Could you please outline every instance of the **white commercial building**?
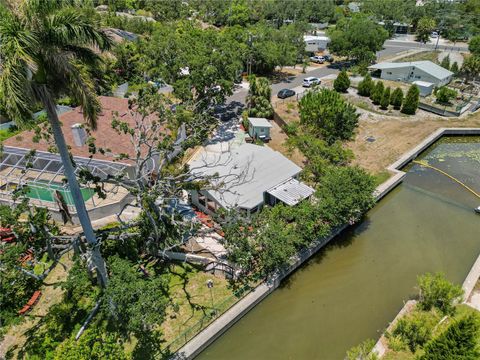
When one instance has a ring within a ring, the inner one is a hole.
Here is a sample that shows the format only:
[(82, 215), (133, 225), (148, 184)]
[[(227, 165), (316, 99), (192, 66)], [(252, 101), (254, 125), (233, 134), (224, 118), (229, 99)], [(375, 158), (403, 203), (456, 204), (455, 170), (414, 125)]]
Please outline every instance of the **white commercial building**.
[(391, 62), (382, 62), (369, 67), (372, 73), (379, 72), (380, 78), (387, 80), (400, 81), (412, 83), (416, 81), (419, 81), (431, 83), (438, 87), (446, 85), (452, 80), (454, 73), (430, 61), (416, 61), (412, 62), (401, 62), (397, 63)]
[(304, 35), (305, 49), (308, 52), (316, 52), (325, 50), (327, 48), (329, 41), (330, 43), (330, 38), (326, 36), (325, 36)]

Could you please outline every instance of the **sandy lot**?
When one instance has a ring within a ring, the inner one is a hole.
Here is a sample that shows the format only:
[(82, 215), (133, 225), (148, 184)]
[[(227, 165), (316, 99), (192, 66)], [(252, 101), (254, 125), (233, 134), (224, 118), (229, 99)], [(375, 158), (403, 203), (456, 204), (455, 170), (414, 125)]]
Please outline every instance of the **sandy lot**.
[[(445, 118), (420, 110), (413, 116), (397, 115), (390, 113), (388, 115), (363, 109), (357, 109), (361, 115), (359, 119), (359, 126), (356, 133), (355, 139), (345, 145), (354, 152), (355, 156), (353, 163), (362, 167), (374, 174), (378, 174), (384, 172), (387, 166), (394, 162), (405, 152), (415, 146), (435, 130), (442, 127), (480, 127), (480, 111), (460, 118)], [(286, 122), (297, 121), (299, 117), (296, 102), (276, 103), (275, 110)], [(369, 137), (374, 138), (373, 142), (366, 141)]]

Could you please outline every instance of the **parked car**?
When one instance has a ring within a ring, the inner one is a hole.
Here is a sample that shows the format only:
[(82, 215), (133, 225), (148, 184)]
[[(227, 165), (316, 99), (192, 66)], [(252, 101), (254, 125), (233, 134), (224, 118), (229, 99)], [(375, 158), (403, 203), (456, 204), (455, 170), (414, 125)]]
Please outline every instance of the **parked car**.
[(311, 61), (319, 64), (323, 64), (325, 62), (325, 58), (322, 56), (314, 56), (310, 57), (310, 59)]
[(334, 59), (332, 55), (328, 54), (324, 55), (323, 56), (325, 60), (326, 61), (331, 63), (334, 62)]
[(293, 96), (296, 94), (294, 90), (288, 89), (283, 89), (279, 91), (277, 95), (278, 98), (283, 99)]
[(308, 77), (304, 79), (302, 85), (304, 87), (310, 87), (315, 85), (319, 85), (321, 82), (322, 81), (318, 78), (314, 77)]

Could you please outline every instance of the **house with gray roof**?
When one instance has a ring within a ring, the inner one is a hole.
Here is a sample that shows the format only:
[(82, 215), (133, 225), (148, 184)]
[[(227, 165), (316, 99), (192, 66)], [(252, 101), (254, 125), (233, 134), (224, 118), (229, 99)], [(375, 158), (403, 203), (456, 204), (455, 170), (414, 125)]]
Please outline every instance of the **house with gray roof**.
[(400, 81), (412, 83), (416, 81), (420, 81), (433, 84), (437, 87), (445, 86), (452, 80), (454, 73), (430, 61), (415, 61), (411, 62), (383, 62), (369, 66), (369, 70), (375, 75), (377, 74), (380, 78), (387, 80)]
[(189, 162), (190, 171), (194, 176), (208, 178), (208, 185), (198, 191), (194, 190), (190, 192), (192, 204), (205, 213), (213, 215), (220, 209), (239, 209), (247, 215), (254, 213), (262, 208), (265, 204), (274, 205), (280, 202), (292, 206), (313, 195), (314, 189), (297, 180), (302, 169), (280, 153), (266, 146), (260, 146), (247, 143), (235, 144), (224, 142), (206, 146), (192, 156)]

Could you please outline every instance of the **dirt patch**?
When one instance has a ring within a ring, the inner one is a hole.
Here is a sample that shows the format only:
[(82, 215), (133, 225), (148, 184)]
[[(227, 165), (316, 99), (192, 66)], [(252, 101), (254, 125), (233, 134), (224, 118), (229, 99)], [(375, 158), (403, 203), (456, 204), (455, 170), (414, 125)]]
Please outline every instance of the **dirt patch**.
[(304, 166), (305, 157), (298, 149), (294, 149), (291, 153), (285, 144), (288, 138), (287, 134), (284, 132), (278, 124), (272, 121), (273, 127), (270, 129), (271, 139), (268, 143), (267, 146), (281, 153), (292, 161), (299, 166), (302, 167)]
[[(442, 127), (480, 127), (480, 112), (456, 118), (447, 118), (435, 115), (422, 110), (417, 110), (417, 114), (413, 116), (407, 116), (393, 110), (383, 111), (372, 105), (370, 99), (355, 97), (359, 101), (363, 101), (369, 106), (365, 108), (357, 107), (360, 114), (359, 125), (354, 140), (345, 145), (355, 153), (355, 159), (352, 163), (362, 167), (376, 175), (385, 172), (386, 167), (395, 161), (405, 152), (415, 146), (434, 131)], [(294, 101), (278, 102), (275, 107), (276, 114), (287, 124), (299, 120), (298, 102)], [(277, 147), (281, 151), (280, 143)], [(351, 93), (345, 96), (351, 97)]]
[(419, 52), (402, 57), (395, 59), (394, 62), (404, 62), (423, 61), (430, 61), (435, 63), (439, 63), (439, 57), (440, 51), (421, 51), (423, 52)]
[[(348, 148), (352, 149), (355, 155), (354, 163), (366, 169), (375, 174), (383, 171), (389, 165), (395, 161), (405, 152), (415, 146), (434, 131), (442, 127), (480, 127), (480, 113), (468, 116), (463, 119), (457, 119), (429, 116), (424, 112), (419, 112), (419, 116), (414, 116), (406, 118), (390, 117), (383, 119), (379, 117), (373, 118), (361, 118), (355, 139), (347, 144)], [(367, 141), (368, 138), (375, 140), (373, 141)]]

